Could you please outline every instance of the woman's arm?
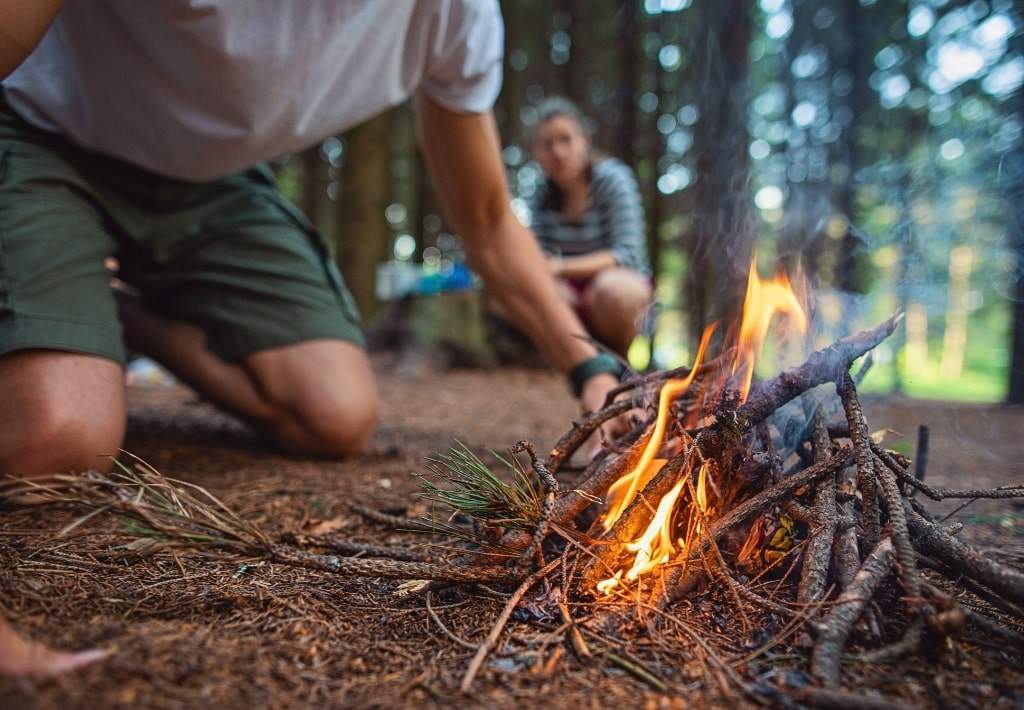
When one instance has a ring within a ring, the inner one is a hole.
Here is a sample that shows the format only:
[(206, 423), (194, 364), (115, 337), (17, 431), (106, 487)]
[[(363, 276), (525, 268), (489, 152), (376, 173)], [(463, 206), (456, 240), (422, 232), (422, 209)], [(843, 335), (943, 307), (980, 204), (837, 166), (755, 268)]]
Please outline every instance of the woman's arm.
[[(473, 267), (480, 274), (511, 320), (525, 331), (553, 365), (566, 372), (596, 354), (595, 348), (585, 339), (586, 331), (575, 315), (560, 297), (541, 250), (530, 232), (520, 224), (511, 209), (497, 131), (492, 114), (464, 114), (448, 110), (421, 92), (418, 96), (417, 112), (420, 141), (429, 170), (446, 212), (464, 244)], [(599, 408), (606, 392), (617, 384), (617, 378), (609, 374), (598, 374), (586, 381), (581, 398), (584, 408)]]
[(619, 262), (614, 252), (608, 248), (581, 255), (566, 257), (549, 257), (548, 262), (551, 272), (555, 276), (563, 278), (586, 280), (591, 278), (601, 271), (616, 266)]
[(62, 7), (64, 0), (0, 0), (0, 79), (4, 79), (10, 74), (32, 53)]

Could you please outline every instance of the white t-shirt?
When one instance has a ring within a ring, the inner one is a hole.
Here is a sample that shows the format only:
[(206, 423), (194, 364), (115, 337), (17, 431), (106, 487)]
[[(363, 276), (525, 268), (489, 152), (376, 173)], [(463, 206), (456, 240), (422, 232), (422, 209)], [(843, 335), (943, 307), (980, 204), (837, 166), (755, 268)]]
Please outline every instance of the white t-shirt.
[(59, 132), (82, 146), (123, 159), (160, 174), (191, 181), (210, 180), (315, 143), (403, 101), (419, 89), (449, 109), (475, 113), (490, 110), (500, 89), (504, 30), (496, 0), (69, 0), (32, 55), (3, 82), (7, 101), (24, 119), (43, 129)]

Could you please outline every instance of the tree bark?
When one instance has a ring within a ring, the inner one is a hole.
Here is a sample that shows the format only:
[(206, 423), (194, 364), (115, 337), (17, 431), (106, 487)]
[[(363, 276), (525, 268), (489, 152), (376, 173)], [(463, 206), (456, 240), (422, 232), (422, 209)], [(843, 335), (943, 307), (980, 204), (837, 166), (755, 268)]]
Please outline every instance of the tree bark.
[(389, 114), (385, 113), (373, 118), (346, 133), (347, 154), (337, 208), (338, 236), (337, 258), (339, 267), (364, 319), (370, 318), (376, 309), (375, 286), (376, 265), (387, 257), (390, 240), (390, 231), (385, 215), (390, 185)]

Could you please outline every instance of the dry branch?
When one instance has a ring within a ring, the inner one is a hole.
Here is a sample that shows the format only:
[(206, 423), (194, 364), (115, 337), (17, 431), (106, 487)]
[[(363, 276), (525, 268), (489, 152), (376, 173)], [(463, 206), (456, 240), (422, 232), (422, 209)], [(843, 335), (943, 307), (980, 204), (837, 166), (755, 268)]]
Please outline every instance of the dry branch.
[(880, 524), (876, 477), (870, 447), (870, 437), (865, 418), (850, 375), (845, 371), (836, 382), (836, 390), (841, 398), (846, 415), (857, 468), (857, 484), (861, 495), (863, 535), (864, 547), (873, 548), (880, 538)]
[(320, 547), (347, 556), (356, 556), (381, 558), (398, 560), (424, 562), (430, 560), (431, 555), (425, 551), (407, 547), (384, 546), (350, 540), (336, 535), (323, 535), (319, 536), (301, 535), (282, 536), (282, 542), (288, 544), (296, 544), (302, 547)]
[(562, 558), (557, 558), (527, 578), (512, 594), (492, 628), (486, 639), (481, 643), (464, 676), (460, 687), (463, 692), (469, 691), (475, 678), (487, 656), (493, 648), (512, 613), (524, 595), (533, 585), (552, 571), (562, 562)]
[[(837, 520), (835, 493), (835, 479), (820, 482), (816, 490), (813, 508), (810, 515), (812, 526), (805, 552), (797, 598), (799, 603), (804, 604), (817, 601), (826, 589), (832, 553), (832, 542), (835, 535)], [(821, 462), (828, 457), (831, 444), (820, 413), (815, 413), (811, 430), (815, 462)]]
[(938, 526), (927, 521), (916, 513), (910, 512), (906, 518), (914, 547), (922, 554), (939, 560), (955, 570), (972, 578), (982, 584), (989, 587), (999, 595), (1017, 604), (1024, 604), (1024, 574), (997, 563), (965, 543), (949, 535)]
[(380, 577), (396, 579), (425, 579), (455, 582), (510, 582), (516, 579), (516, 571), (507, 567), (479, 565), (457, 565), (441, 563), (407, 562), (394, 560), (345, 557), (318, 554), (288, 546), (272, 545), (267, 552), (269, 560), (283, 564), (321, 570), (345, 575), (365, 577)]
[[(573, 488), (565, 491), (556, 499), (551, 512), (550, 523), (562, 526), (570, 526), (573, 520), (587, 507), (597, 501), (607, 488), (635, 465), (642, 455), (643, 449), (653, 430), (653, 424), (624, 452), (616, 457), (608, 457), (597, 465), (596, 470), (585, 476), (583, 480)], [(532, 538), (530, 532), (519, 530), (509, 530), (502, 538), (501, 545), (511, 549), (523, 549), (531, 544)]]
[(989, 489), (954, 489), (938, 487), (932, 487), (908, 472), (908, 465), (901, 461), (899, 455), (884, 449), (872, 442), (872, 450), (878, 457), (899, 479), (903, 483), (907, 484), (920, 491), (933, 500), (984, 498), (989, 499), (1001, 499), (1024, 498), (1024, 484), (1016, 484)]
[(608, 405), (596, 412), (587, 413), (582, 419), (575, 422), (572, 428), (561, 437), (549, 453), (546, 463), (547, 468), (553, 473), (557, 472), (561, 467), (572, 455), (590, 436), (593, 432), (605, 422), (640, 406), (640, 401), (632, 399), (623, 399)]
[(751, 426), (765, 419), (785, 404), (804, 392), (827, 382), (833, 382), (844, 373), (852, 362), (874, 348), (893, 333), (903, 314), (897, 314), (876, 327), (842, 339), (827, 347), (811, 354), (804, 364), (785, 370), (773, 379), (764, 382), (737, 411), (738, 417), (745, 419)]
[(865, 560), (849, 587), (836, 601), (827, 617), (818, 624), (818, 638), (812, 655), (812, 675), (828, 687), (838, 686), (840, 675), (840, 657), (852, 627), (879, 586), (891, 569), (895, 558), (892, 540), (888, 537), (882, 539)]

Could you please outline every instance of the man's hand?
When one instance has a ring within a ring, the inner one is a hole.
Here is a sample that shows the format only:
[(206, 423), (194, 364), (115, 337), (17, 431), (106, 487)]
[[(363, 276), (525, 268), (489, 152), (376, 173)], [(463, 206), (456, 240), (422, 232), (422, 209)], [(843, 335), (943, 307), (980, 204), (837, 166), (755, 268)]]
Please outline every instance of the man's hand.
[[(618, 377), (609, 373), (600, 373), (591, 377), (584, 383), (580, 398), (581, 407), (584, 413), (599, 411), (603, 406), (609, 392), (620, 384)], [(606, 422), (602, 425), (601, 430), (606, 438), (611, 438), (623, 435), (630, 430), (630, 414), (628, 412)]]

